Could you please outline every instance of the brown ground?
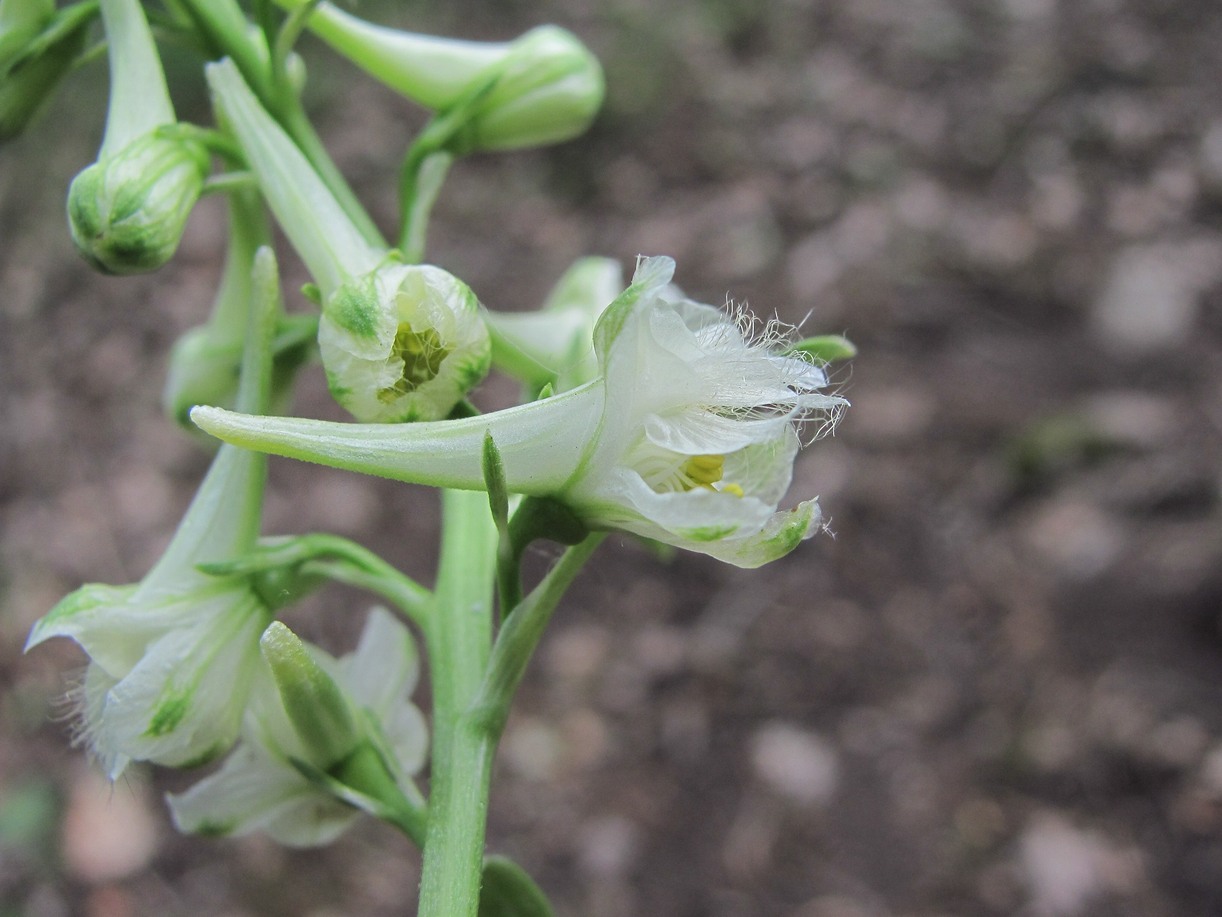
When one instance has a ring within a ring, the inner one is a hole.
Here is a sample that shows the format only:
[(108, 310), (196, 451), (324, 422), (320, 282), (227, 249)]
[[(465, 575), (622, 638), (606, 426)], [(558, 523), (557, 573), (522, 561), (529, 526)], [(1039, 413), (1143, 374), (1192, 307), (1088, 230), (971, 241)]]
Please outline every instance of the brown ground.
[[(472, 160), (456, 168), (440, 205), (430, 253), (496, 308), (529, 307), (576, 255), (673, 254), (682, 286), (709, 302), (730, 294), (816, 331), (846, 331), (862, 350), (841, 381), (853, 404), (836, 436), (803, 453), (793, 495), (820, 494), (835, 529), (769, 569), (743, 573), (691, 555), (663, 564), (623, 538), (610, 541), (572, 592), (529, 675), (499, 762), (489, 841), (529, 867), (567, 916), (1200, 915), (1222, 913), (1222, 465), (1222, 16), (1205, 0), (853, 0), (689, 0), (540, 3), (464, 0), (419, 10), (412, 22), (470, 37), (506, 37), (548, 19), (576, 29), (605, 61), (611, 91), (606, 113), (587, 139), (551, 151)], [(110, 790), (72, 749), (55, 701), (80, 657), (68, 642), (19, 655), (29, 624), (80, 581), (134, 581), (159, 553), (207, 459), (157, 412), (167, 346), (205, 314), (220, 252), (221, 208), (202, 205), (171, 268), (141, 280), (96, 278), (73, 255), (61, 217), (64, 188), (99, 139), (105, 80), (98, 66), (74, 82), (33, 134), (0, 153), (0, 678), (0, 915), (391, 915), (410, 911), (419, 856), (392, 832), (368, 824), (325, 851), (288, 853), (263, 840), (209, 841), (175, 836), (158, 797), (182, 775), (135, 775)], [(337, 530), (428, 578), (437, 521), (433, 494), (286, 463), (274, 465), (268, 531)], [(392, 164), (420, 115), (309, 46), (319, 118), (331, 146), (383, 224), (391, 219)], [(315, 640), (346, 649), (365, 599), (337, 591), (291, 620)], [(314, 374), (296, 408), (335, 417)], [(181, 109), (201, 116), (198, 85), (182, 82)]]

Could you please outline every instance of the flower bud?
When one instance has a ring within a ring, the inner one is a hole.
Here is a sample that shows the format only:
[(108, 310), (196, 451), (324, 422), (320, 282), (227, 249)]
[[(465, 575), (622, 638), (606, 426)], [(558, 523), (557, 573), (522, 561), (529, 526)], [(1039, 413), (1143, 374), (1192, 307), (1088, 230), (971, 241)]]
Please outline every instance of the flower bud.
[(112, 274), (128, 274), (152, 271), (166, 263), (176, 250), (188, 218), (200, 194), (209, 168), (209, 156), (202, 143), (157, 131), (141, 137), (111, 156), (106, 156), (77, 175), (69, 188), (68, 213), (72, 238), (83, 257), (100, 270)]
[(539, 310), (527, 312), (486, 312), (485, 316), (493, 341), (493, 359), (496, 367), (521, 380), (537, 391), (550, 384), (555, 392), (568, 391), (597, 377), (599, 369), (593, 346), (593, 330), (602, 313), (623, 288), (622, 271), (618, 262), (610, 258), (584, 257), (574, 262), (559, 280)]
[(272, 673), (285, 711), (310, 760), (324, 770), (341, 761), (353, 752), (361, 738), (351, 707), (343, 691), (314, 658), (304, 643), (283, 623), (275, 621), (268, 626), (260, 640), (260, 650)]
[(464, 283), (440, 268), (427, 265), (406, 265), (388, 261), (374, 271), (341, 286), (324, 304), (319, 327), (319, 346), (333, 397), (360, 421), (390, 422), (444, 419), (487, 372), (491, 361), (491, 343), (474, 293)]
[(102, 272), (119, 274), (147, 272), (161, 267), (176, 251), (186, 220), (201, 192), (211, 164), (205, 145), (177, 123), (152, 34), (139, 0), (99, 0), (107, 38), (111, 86), (104, 137), (96, 162), (77, 175), (69, 189), (68, 213), (72, 238), (83, 257)]
[[(451, 149), (459, 154), (475, 150), (503, 150), (555, 143), (577, 136), (587, 128), (601, 106), (605, 89), (602, 70), (597, 60), (572, 33), (555, 26), (539, 26), (509, 43), (489, 43), (437, 38), (374, 25), (344, 12), (324, 1), (312, 11), (307, 26), (327, 43), (386, 85), (434, 110), (443, 111), (465, 101), (475, 100), (468, 122), (453, 139)], [(300, 8), (304, 0), (278, 0), (283, 7)]]
[(543, 26), (531, 30), (510, 45), (510, 51), (503, 61), (480, 74), (476, 81), (488, 80), (492, 87), (477, 103), (469, 121), (450, 144), (455, 153), (477, 150), (502, 150), (546, 145), (572, 139), (587, 129), (601, 106), (605, 90), (602, 70), (597, 60), (572, 33), (554, 26)]

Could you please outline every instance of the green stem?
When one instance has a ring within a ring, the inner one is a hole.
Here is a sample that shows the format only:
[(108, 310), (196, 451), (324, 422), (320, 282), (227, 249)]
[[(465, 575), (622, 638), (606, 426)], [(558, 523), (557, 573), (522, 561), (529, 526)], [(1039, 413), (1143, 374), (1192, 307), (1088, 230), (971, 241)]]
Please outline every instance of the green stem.
[(454, 157), (445, 151), (429, 153), (418, 161), (406, 160), (401, 179), (401, 215), (402, 224), (399, 241), (399, 247), (405, 261), (409, 263), (418, 263), (424, 261), (428, 221), (437, 198)]
[(386, 248), (386, 243), (380, 231), (374, 223), (329, 155), (306, 115), (297, 95), (289, 93), (289, 98), (280, 110), (273, 113), (289, 135), (301, 150), (368, 244), (375, 247)]
[(105, 0), (100, 5), (109, 47), (111, 89), (104, 138), (98, 158), (116, 153), (134, 140), (162, 125), (174, 123), (176, 119), (156, 46), (142, 8), (138, 0)]
[(306, 116), (299, 98), (283, 80), (277, 81), (271, 67), (247, 33), (247, 20), (234, 0), (179, 0), (209, 45), (213, 54), (232, 58), (243, 77), (261, 103), (297, 145), (367, 243), (378, 248), (387, 247), (381, 234), (330, 157)]
[(428, 822), (422, 872), (419, 917), (475, 917), (478, 911), (490, 778), (497, 739), (468, 712), (484, 675), (491, 642), (493, 576), (497, 540), (486, 498), (483, 493), (443, 491), (443, 529), (435, 611), (428, 633), (434, 696), (434, 740)]
[(428, 622), (428, 599), (422, 600), (418, 592), (420, 587), (400, 575), (392, 577), (388, 572), (399, 573), (393, 570), (375, 573), (343, 562), (319, 560), (305, 563), (300, 571), (306, 576), (317, 574), (333, 582), (338, 582), (373, 593), (387, 600), (410, 620), (423, 630)]

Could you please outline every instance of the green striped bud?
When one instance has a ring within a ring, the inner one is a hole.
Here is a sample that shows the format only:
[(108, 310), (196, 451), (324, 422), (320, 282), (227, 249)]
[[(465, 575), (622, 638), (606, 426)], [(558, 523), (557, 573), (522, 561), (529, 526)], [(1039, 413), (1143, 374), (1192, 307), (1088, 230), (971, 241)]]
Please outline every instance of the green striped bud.
[(80, 254), (100, 271), (112, 274), (132, 274), (155, 270), (167, 262), (178, 247), (187, 220), (201, 192), (209, 169), (209, 155), (201, 142), (175, 135), (172, 128), (146, 133), (111, 156), (105, 156), (78, 174), (71, 184), (68, 197), (68, 214), (72, 237)]

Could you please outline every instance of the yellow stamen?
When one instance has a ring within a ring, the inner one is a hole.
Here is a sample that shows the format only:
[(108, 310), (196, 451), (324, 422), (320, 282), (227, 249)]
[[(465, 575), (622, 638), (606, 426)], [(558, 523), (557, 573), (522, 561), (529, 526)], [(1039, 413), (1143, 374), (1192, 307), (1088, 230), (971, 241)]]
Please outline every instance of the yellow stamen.
[(727, 483), (721, 487), (719, 492), (731, 494), (737, 497), (743, 497), (744, 493), (743, 488), (739, 485), (735, 483)]
[(722, 479), (724, 464), (724, 456), (719, 454), (713, 455), (695, 455), (688, 458), (683, 464), (682, 473), (691, 483), (692, 488), (698, 486), (709, 487)]

